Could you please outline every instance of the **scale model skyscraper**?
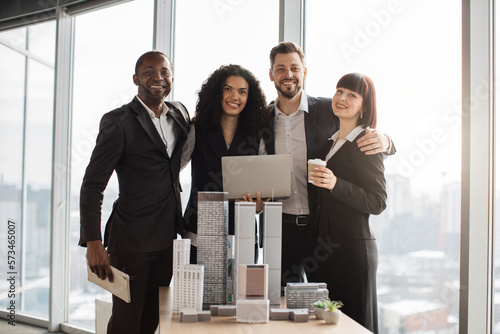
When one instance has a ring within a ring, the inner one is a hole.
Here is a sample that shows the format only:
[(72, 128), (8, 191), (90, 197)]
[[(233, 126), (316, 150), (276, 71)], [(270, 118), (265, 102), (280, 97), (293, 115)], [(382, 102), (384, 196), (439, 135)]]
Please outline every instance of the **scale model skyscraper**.
[(234, 279), (235, 285), (234, 294), (238, 299), (238, 284), (239, 280), (238, 278), (239, 266), (245, 264), (254, 264), (255, 260), (255, 245), (256, 241), (255, 228), (255, 216), (256, 204), (249, 202), (235, 202), (235, 236)]
[(228, 197), (227, 193), (221, 192), (198, 192), (198, 213), (197, 262), (205, 266), (204, 285), (203, 309), (209, 309), (211, 305), (217, 305), (226, 304), (227, 300), (227, 260), (228, 238)]
[(194, 265), (189, 264), (191, 239), (179, 239), (173, 241), (173, 303), (172, 308), (173, 312), (180, 312), (181, 309), (194, 309), (197, 311), (202, 311), (204, 277), (204, 265)]
[(264, 205), (264, 227), (263, 262), (268, 264), (268, 294), (271, 306), (275, 307), (279, 307), (280, 303), (281, 289), (281, 256), (282, 234), (282, 202), (266, 202)]

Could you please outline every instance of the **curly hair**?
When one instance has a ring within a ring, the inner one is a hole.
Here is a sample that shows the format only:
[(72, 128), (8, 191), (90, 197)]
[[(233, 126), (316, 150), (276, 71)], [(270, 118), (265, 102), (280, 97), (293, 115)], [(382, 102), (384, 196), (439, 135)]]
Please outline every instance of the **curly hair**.
[(193, 120), (194, 123), (202, 129), (206, 129), (220, 125), (223, 112), (221, 103), (223, 94), (223, 88), (228, 77), (233, 76), (243, 77), (249, 86), (247, 103), (239, 116), (239, 124), (247, 124), (249, 133), (253, 135), (258, 135), (260, 130), (267, 126), (269, 121), (269, 114), (265, 96), (261, 89), (259, 80), (248, 70), (238, 65), (231, 64), (229, 65), (224, 65), (215, 70), (203, 84), (198, 94), (198, 99)]

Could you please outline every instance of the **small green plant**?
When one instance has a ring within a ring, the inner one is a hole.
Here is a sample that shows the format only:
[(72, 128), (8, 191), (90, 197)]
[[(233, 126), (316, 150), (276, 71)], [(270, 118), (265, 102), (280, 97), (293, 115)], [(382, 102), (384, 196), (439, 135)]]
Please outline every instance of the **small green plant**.
[(324, 302), (325, 307), (326, 311), (335, 311), (343, 306), (343, 303), (340, 301), (334, 301), (328, 300)]
[(323, 308), (327, 307), (325, 305), (325, 301), (320, 301), (322, 300), (318, 301), (314, 304), (314, 307), (319, 308)]

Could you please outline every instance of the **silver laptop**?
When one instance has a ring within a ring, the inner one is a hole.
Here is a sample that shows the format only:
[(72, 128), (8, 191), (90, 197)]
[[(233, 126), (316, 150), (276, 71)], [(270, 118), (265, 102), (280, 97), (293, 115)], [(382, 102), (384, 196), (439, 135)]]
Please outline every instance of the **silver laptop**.
[(246, 193), (250, 193), (255, 200), (257, 191), (260, 191), (262, 198), (281, 199), (289, 197), (291, 193), (291, 156), (287, 154), (278, 154), (276, 155), (260, 155), (238, 156), (226, 156), (221, 158), (222, 166), (223, 192), (228, 192), (228, 199), (235, 199), (242, 198)]

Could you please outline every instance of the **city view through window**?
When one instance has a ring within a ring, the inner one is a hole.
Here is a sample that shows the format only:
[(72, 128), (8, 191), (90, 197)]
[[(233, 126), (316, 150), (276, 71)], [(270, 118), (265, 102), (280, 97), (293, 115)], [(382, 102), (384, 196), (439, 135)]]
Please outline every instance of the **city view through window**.
[(398, 151), (396, 155), (385, 160), (388, 197), (387, 208), (381, 215), (370, 217), (370, 224), (376, 235), (379, 253), (378, 282), (380, 333), (458, 333), (460, 228), (461, 87), (461, 4), (454, 1), (381, 1), (353, 2), (307, 1), (306, 6), (306, 51), (308, 66), (307, 90), (311, 95), (332, 96), (333, 86), (342, 75), (351, 72), (361, 72), (373, 80), (377, 93), (378, 129), (392, 138)]

